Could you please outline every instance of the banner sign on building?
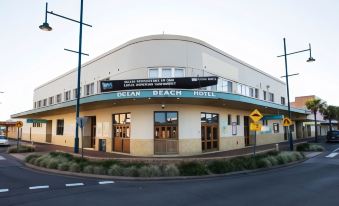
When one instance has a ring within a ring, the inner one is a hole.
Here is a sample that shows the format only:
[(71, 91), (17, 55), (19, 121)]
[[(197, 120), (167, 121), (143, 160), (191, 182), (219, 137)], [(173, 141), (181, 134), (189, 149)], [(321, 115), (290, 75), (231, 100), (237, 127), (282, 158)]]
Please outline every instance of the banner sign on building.
[(218, 77), (214, 76), (207, 77), (193, 77), (171, 78), (159, 78), (141, 79), (119, 80), (109, 80), (101, 81), (100, 84), (101, 88), (101, 92), (106, 92), (123, 90), (146, 89), (162, 88), (181, 89), (194, 89), (203, 87), (212, 86), (217, 84)]

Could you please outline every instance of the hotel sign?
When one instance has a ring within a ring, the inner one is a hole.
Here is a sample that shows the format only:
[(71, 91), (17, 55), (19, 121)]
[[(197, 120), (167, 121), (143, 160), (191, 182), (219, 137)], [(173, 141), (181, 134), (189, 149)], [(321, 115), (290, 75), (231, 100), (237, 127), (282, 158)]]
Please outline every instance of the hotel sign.
[(167, 89), (165, 88), (172, 89), (195, 89), (215, 85), (217, 84), (218, 77), (214, 76), (207, 77), (193, 77), (171, 78), (162, 78), (140, 79), (120, 80), (102, 81), (100, 82), (101, 92), (107, 92), (124, 90), (147, 89)]

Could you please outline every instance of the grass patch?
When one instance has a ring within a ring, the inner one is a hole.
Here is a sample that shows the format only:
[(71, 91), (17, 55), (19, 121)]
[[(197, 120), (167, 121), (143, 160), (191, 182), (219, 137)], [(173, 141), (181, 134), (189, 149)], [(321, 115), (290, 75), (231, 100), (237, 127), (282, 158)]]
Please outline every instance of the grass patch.
[(325, 149), (324, 147), (319, 144), (315, 143), (305, 143), (297, 145), (296, 150), (302, 152), (310, 152), (314, 151), (317, 152), (324, 151)]

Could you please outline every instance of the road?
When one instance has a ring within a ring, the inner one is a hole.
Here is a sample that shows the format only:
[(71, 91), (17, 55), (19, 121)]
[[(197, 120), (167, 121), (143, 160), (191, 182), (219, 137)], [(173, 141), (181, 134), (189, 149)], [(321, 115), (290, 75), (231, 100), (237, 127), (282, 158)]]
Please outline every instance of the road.
[[(280, 205), (339, 205), (339, 156), (330, 152), (339, 148), (339, 144), (330, 144), (326, 146), (329, 151), (297, 165), (273, 170), (215, 178), (205, 179), (166, 181), (127, 181), (101, 182), (105, 180), (64, 176), (39, 172), (25, 168), (22, 164), (4, 152), (6, 148), (0, 148), (0, 206), (13, 205), (46, 205), (50, 206), (57, 205), (135, 205), (210, 205)], [(33, 188), (36, 186), (43, 187), (39, 189)], [(74, 183), (82, 183), (77, 185), (69, 185)]]

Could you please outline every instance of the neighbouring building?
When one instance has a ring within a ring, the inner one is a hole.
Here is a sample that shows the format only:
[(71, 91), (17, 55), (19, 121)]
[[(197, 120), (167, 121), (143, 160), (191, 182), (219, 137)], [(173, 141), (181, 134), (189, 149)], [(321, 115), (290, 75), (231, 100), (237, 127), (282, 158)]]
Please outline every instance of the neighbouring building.
[[(253, 134), (249, 128), (251, 121), (248, 115), (256, 108), (265, 116), (260, 121), (263, 125), (262, 130), (257, 133), (257, 145), (281, 142), (287, 140), (282, 121), (283, 116), (287, 115), (286, 86), (284, 82), (198, 39), (174, 35), (152, 35), (132, 40), (105, 53), (82, 65), (81, 82), (80, 116), (88, 118), (84, 128), (83, 141), (79, 142), (86, 148), (110, 152), (116, 152), (139, 156), (174, 155), (194, 155), (210, 152), (232, 150), (253, 145)], [(23, 119), (22, 139), (38, 142), (42, 142), (73, 147), (76, 124), (75, 115), (77, 69), (73, 69), (37, 87), (34, 91), (33, 109), (12, 115), (12, 118)], [(302, 109), (292, 108), (292, 130), (294, 138), (302, 138), (303, 124), (297, 119), (303, 119), (310, 113)]]
[[(299, 121), (302, 121), (302, 137), (306, 138), (315, 136), (315, 130), (314, 115), (312, 111), (311, 113), (303, 118), (300, 118)], [(322, 136), (326, 135), (329, 130), (329, 121), (325, 119), (324, 118), (324, 117), (319, 110), (316, 115), (317, 117), (318, 136)], [(322, 99), (314, 95), (309, 95), (307, 96), (301, 96), (295, 97), (295, 101), (291, 102), (291, 106), (295, 108), (297, 108), (307, 110), (306, 106), (306, 102), (310, 100), (317, 99)], [(332, 129), (336, 129), (338, 124), (336, 120), (332, 120)]]

